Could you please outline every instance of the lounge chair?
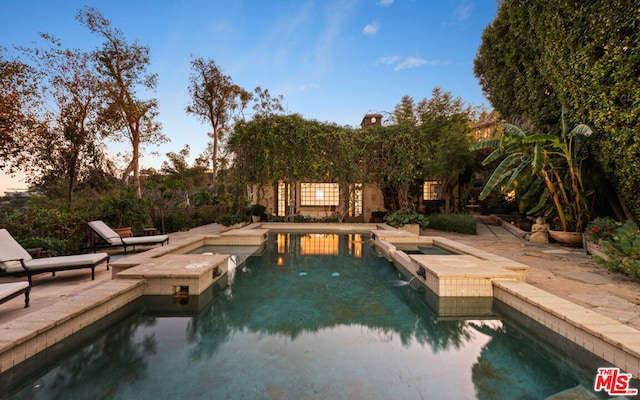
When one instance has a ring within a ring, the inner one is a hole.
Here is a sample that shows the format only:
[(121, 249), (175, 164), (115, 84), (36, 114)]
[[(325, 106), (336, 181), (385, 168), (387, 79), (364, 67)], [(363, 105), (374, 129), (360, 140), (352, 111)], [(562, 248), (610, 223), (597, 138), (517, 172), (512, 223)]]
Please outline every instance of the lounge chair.
[(21, 282), (0, 283), (0, 304), (12, 299), (24, 293), (25, 295), (25, 308), (29, 306), (29, 297), (31, 286), (28, 282), (24, 281), (19, 281)]
[[(112, 247), (115, 246), (122, 246), (124, 249), (124, 254), (127, 255), (127, 247), (131, 246), (135, 252), (135, 245), (155, 245), (159, 244), (163, 245), (169, 242), (169, 235), (138, 236), (136, 237), (122, 237), (118, 234), (101, 220), (96, 220), (88, 223), (92, 230), (106, 242), (106, 246)], [(94, 244), (94, 251), (99, 245), (101, 244)]]
[(91, 278), (95, 280), (95, 268), (100, 264), (106, 262), (108, 270), (109, 255), (105, 253), (84, 254), (65, 256), (49, 257), (34, 259), (30, 255), (10, 234), (6, 229), (0, 229), (0, 277), (8, 277), (27, 276), (29, 285), (32, 285), (32, 276), (38, 274), (50, 272), (54, 274), (59, 271), (80, 269), (87, 268), (91, 268)]

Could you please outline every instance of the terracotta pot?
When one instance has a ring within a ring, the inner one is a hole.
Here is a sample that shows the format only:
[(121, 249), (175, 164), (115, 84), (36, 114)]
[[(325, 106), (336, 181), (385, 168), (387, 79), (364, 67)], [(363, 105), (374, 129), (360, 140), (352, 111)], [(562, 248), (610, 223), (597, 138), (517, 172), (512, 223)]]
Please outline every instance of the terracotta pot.
[(131, 237), (133, 236), (131, 227), (128, 227), (124, 228), (115, 228), (113, 229), (116, 233), (122, 237)]
[(573, 245), (578, 246), (582, 246), (583, 240), (583, 236), (582, 232), (569, 232), (557, 231), (549, 230), (549, 236), (554, 240), (559, 243)]

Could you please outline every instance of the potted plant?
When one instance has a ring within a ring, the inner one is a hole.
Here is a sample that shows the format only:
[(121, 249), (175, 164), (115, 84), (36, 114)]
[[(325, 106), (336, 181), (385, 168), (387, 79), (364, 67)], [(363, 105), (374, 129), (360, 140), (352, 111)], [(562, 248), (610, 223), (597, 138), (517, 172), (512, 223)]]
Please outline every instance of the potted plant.
[(259, 222), (266, 209), (266, 206), (259, 204), (255, 204), (251, 206), (250, 213), (252, 217), (252, 221), (255, 222)]
[(494, 148), (493, 152), (482, 161), (484, 166), (504, 156), (500, 164), (496, 167), (479, 196), (480, 200), (484, 200), (494, 189), (506, 193), (516, 190), (520, 193), (526, 193), (530, 196), (535, 192), (539, 193), (537, 205), (528, 211), (528, 215), (535, 215), (556, 224), (559, 232), (550, 229), (549, 235), (556, 240), (565, 240), (564, 236), (571, 236), (565, 239), (577, 244), (582, 243), (582, 232), (590, 216), (587, 199), (591, 193), (584, 188), (581, 166), (584, 156), (582, 151), (584, 143), (583, 139), (591, 135), (592, 131), (587, 125), (580, 124), (570, 128), (563, 110), (561, 120), (561, 133), (532, 133), (524, 128), (509, 124), (503, 124), (504, 130), (500, 138), (482, 141), (472, 146), (472, 150)]
[(420, 229), (426, 229), (429, 224), (428, 218), (425, 215), (421, 214), (410, 208), (406, 208), (387, 214), (384, 218), (387, 224), (394, 227), (403, 229), (419, 235)]

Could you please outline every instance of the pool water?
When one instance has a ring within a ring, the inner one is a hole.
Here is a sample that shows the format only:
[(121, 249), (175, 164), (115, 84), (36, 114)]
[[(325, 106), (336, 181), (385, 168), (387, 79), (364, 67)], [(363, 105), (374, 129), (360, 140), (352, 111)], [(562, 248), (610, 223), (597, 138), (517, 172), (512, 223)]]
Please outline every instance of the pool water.
[(402, 282), (401, 276), (385, 259), (377, 256), (366, 236), (351, 234), (271, 234), (262, 256), (249, 258), (232, 273), (227, 288), (214, 292), (212, 303), (195, 315), (162, 317), (139, 311), (94, 337), (70, 356), (52, 361), (38, 376), (26, 377), (15, 392), (2, 394), (3, 398), (26, 399), (70, 398), (87, 399), (170, 399), (195, 398), (218, 399), (395, 399), (433, 398), (477, 399), (541, 399), (580, 384), (580, 374), (506, 323), (497, 319), (441, 321), (425, 304), (421, 292)]

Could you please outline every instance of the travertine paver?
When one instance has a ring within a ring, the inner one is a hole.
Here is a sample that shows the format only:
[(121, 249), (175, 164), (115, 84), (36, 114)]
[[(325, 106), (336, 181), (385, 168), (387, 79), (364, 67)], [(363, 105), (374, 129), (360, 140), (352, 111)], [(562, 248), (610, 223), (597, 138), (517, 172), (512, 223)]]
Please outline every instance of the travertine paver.
[[(430, 229), (421, 231), (421, 235), (443, 237), (531, 266), (527, 271), (526, 282), (548, 292), (623, 323), (640, 331), (640, 282), (620, 274), (609, 272), (604, 267), (597, 265), (591, 256), (586, 254), (583, 249), (567, 247), (556, 244), (534, 244), (514, 236), (493, 222), (487, 217), (481, 216), (478, 223), (478, 235), (466, 235)], [(596, 282), (594, 275), (599, 277)]]

